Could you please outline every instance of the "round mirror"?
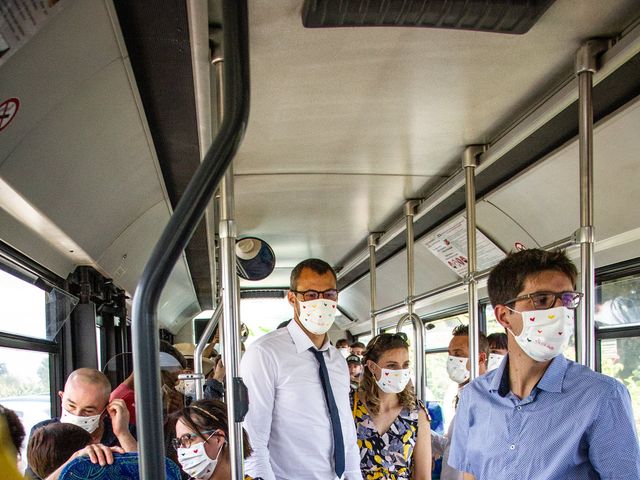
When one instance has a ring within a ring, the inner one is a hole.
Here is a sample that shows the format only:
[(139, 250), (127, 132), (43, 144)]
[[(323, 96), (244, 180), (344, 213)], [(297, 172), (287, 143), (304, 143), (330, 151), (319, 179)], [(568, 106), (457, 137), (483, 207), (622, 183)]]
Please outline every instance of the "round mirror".
[(254, 281), (261, 280), (269, 276), (275, 268), (276, 259), (272, 248), (264, 241), (255, 237), (247, 237), (238, 240), (236, 243), (237, 269), (237, 274), (244, 279)]

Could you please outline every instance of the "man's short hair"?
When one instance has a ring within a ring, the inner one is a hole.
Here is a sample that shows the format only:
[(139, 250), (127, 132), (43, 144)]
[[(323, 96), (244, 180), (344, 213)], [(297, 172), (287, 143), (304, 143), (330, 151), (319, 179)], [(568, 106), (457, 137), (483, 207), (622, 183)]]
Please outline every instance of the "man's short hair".
[(545, 271), (556, 271), (566, 275), (574, 286), (577, 276), (577, 268), (573, 263), (562, 250), (548, 251), (537, 249), (530, 249), (511, 253), (494, 267), (489, 276), (487, 286), (492, 306), (502, 305), (516, 297), (523, 289), (527, 278)]
[(308, 269), (319, 275), (323, 275), (330, 271), (334, 279), (337, 283), (337, 277), (335, 271), (328, 263), (323, 260), (315, 258), (310, 258), (305, 260), (304, 260), (295, 266), (291, 273), (290, 280), (290, 289), (293, 291), (297, 290), (297, 282), (303, 270)]
[(349, 347), (349, 343), (347, 339), (345, 338), (341, 338), (343, 339), (339, 339), (336, 343), (336, 348), (341, 348), (341, 346)]
[(95, 369), (89, 368), (79, 368), (70, 374), (65, 384), (65, 390), (67, 384), (72, 381), (78, 380), (85, 383), (102, 387), (105, 401), (105, 405), (108, 401), (111, 393), (111, 384), (105, 374)]
[(20, 453), (20, 450), (25, 437), (25, 430), (17, 414), (12, 410), (0, 405), (0, 417), (4, 417), (10, 434), (13, 445), (15, 447), (16, 453)]
[[(485, 352), (486, 358), (488, 360), (490, 352), (489, 342), (486, 336), (483, 332), (479, 332), (479, 347), (478, 349), (479, 353)], [(452, 334), (454, 337), (459, 336), (469, 336), (469, 329), (468, 325), (460, 324), (453, 328)]]
[(508, 350), (508, 344), (507, 335), (504, 333), (492, 333), (487, 338), (489, 342), (490, 348), (495, 349)]
[(33, 432), (29, 440), (27, 454), (28, 463), (32, 470), (37, 474), (39, 478), (46, 478), (64, 463), (77, 451), (85, 447), (91, 443), (91, 434), (79, 427), (75, 425), (67, 423), (53, 422), (37, 429)]
[(359, 342), (356, 342), (352, 343), (350, 347), (353, 348), (361, 348), (365, 349), (366, 347), (364, 343), (357, 341)]

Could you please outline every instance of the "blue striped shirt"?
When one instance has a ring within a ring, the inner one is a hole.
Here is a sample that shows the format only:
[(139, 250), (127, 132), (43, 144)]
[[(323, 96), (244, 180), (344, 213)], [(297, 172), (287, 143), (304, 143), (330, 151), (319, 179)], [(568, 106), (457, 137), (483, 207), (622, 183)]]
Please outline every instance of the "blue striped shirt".
[(458, 407), (449, 459), (449, 466), (474, 474), (477, 479), (583, 480), (587, 479), (640, 480), (640, 456), (629, 393), (623, 384), (615, 379), (593, 371), (560, 355), (553, 360), (540, 380), (529, 396), (521, 400), (510, 391), (508, 364), (508, 356), (499, 368), (476, 379), (463, 390)]

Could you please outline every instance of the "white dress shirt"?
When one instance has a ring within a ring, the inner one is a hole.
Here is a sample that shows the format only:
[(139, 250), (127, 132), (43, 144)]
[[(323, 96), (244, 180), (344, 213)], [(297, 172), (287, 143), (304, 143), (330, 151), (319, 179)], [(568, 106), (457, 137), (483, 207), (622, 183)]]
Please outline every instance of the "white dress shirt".
[[(314, 347), (313, 342), (293, 319), (286, 328), (281, 328), (262, 337), (248, 348), (241, 361), (241, 373), (249, 393), (249, 410), (243, 425), (248, 433), (253, 452), (245, 464), (246, 474), (268, 480), (337, 480), (334, 469), (332, 425), (320, 379), (318, 362), (309, 348)], [(319, 349), (323, 352), (340, 419), (345, 449), (345, 472), (341, 478), (345, 480), (361, 480), (360, 459), (355, 428), (349, 401), (350, 377), (345, 359), (328, 341)]]

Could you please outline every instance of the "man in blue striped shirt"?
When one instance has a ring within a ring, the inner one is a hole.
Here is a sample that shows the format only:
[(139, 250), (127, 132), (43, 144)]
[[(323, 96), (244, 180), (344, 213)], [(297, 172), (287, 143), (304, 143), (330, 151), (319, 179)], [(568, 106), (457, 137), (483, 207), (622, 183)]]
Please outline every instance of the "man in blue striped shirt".
[(489, 295), (497, 320), (508, 332), (508, 356), (497, 369), (473, 381), (463, 390), (457, 412), (449, 463), (452, 467), (465, 472), (465, 479), (531, 479), (542, 480), (595, 479), (640, 480), (640, 456), (629, 393), (622, 383), (566, 359), (562, 354), (574, 329), (574, 311), (583, 295), (574, 291), (577, 272), (575, 265), (562, 253), (533, 249), (511, 254), (495, 267), (488, 280)]

